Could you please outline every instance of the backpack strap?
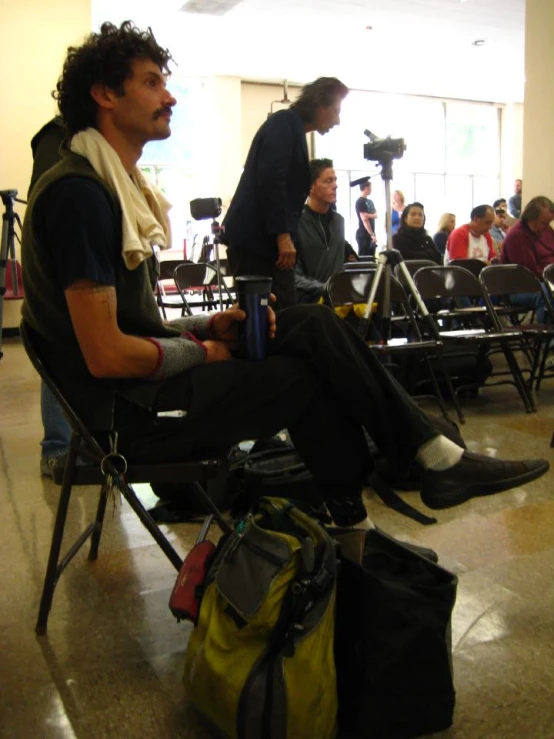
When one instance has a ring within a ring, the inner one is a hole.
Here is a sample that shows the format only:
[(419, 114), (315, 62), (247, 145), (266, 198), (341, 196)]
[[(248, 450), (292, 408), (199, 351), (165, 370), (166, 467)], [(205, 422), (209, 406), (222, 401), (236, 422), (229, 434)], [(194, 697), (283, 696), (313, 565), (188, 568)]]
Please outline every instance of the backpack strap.
[(430, 517), (416, 509), (406, 502), (374, 471), (369, 478), (369, 484), (386, 506), (424, 525), (430, 525), (437, 522), (436, 518)]

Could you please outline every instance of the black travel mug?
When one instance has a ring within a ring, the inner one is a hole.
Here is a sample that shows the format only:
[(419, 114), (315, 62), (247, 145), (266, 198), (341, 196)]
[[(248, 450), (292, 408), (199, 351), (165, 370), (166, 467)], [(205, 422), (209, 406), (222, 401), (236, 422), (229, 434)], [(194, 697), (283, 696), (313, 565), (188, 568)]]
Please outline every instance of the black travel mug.
[(264, 360), (267, 356), (268, 328), (268, 310), (272, 281), (270, 277), (254, 275), (236, 276), (235, 283), (238, 294), (239, 306), (246, 314), (246, 319), (238, 324), (240, 356), (245, 359), (254, 360)]

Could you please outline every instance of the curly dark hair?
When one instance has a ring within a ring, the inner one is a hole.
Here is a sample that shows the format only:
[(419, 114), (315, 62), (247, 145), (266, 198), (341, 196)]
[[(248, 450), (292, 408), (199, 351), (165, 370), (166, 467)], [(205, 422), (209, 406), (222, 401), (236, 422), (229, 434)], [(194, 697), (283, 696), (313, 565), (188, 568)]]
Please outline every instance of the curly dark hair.
[(328, 107), (334, 104), (338, 100), (343, 100), (349, 92), (349, 88), (336, 78), (332, 77), (321, 77), (311, 83), (304, 86), (298, 99), (290, 106), (297, 111), (304, 123), (312, 123), (319, 107)]
[(169, 74), (168, 63), (173, 60), (169, 51), (158, 45), (150, 28), (146, 31), (142, 31), (136, 27), (132, 21), (124, 21), (119, 28), (108, 22), (101, 24), (100, 33), (91, 33), (80, 47), (69, 47), (61, 76), (52, 95), (58, 102), (58, 106), (65, 123), (68, 134), (72, 136), (83, 129), (96, 126), (97, 106), (90, 93), (92, 86), (101, 83), (112, 89), (120, 96), (124, 95), (124, 81), (131, 76), (131, 62), (136, 59), (151, 59), (164, 73)]

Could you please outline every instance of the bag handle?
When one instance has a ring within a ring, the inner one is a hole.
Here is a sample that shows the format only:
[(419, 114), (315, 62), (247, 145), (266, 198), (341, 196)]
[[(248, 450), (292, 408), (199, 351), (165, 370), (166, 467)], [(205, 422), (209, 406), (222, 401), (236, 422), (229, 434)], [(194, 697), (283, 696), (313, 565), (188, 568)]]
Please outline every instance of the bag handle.
[(370, 485), (386, 506), (424, 525), (430, 525), (437, 522), (436, 518), (430, 517), (416, 509), (406, 502), (374, 471), (369, 478)]

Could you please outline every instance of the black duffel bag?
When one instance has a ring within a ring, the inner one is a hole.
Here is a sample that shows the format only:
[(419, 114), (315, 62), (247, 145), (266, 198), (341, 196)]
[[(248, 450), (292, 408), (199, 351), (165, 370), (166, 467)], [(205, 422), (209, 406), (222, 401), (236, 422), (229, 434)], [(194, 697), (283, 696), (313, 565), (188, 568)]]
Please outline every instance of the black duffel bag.
[[(376, 528), (367, 532), (350, 532), (346, 535), (350, 540), (348, 556), (344, 537), (342, 550), (337, 593), (335, 652), (341, 736), (377, 739), (399, 739), (429, 734), (448, 728), (452, 723), (455, 700), (452, 671), (451, 644), (451, 615), (456, 597), (457, 577), (426, 557)], [(360, 537), (357, 547), (352, 547), (352, 537)]]

